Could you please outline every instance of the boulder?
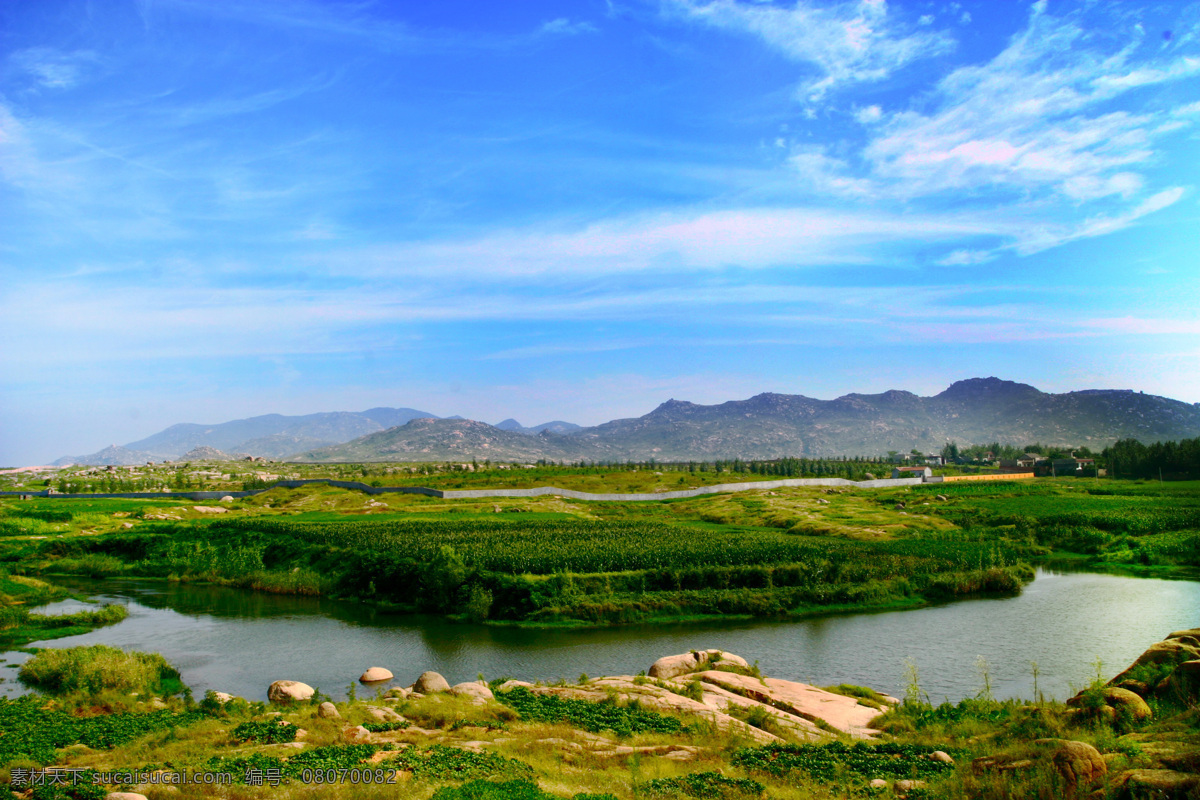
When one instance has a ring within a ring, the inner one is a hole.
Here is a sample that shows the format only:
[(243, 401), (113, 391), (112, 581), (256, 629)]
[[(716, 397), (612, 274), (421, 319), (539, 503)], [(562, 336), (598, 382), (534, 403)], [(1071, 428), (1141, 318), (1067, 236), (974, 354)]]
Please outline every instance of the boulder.
[(874, 790), (883, 790), (887, 788), (888, 784), (886, 780), (881, 778), (874, 778), (869, 783), (869, 787)]
[(929, 759), (937, 762), (949, 764), (954, 764), (953, 758), (945, 752), (939, 750), (929, 754)]
[(142, 794), (133, 792), (119, 792), (110, 792), (106, 794), (105, 800), (148, 800), (147, 796)]
[(332, 702), (327, 701), (321, 703), (318, 707), (318, 716), (321, 718), (336, 719), (340, 719), (340, 714), (336, 707)]
[(749, 667), (748, 663), (739, 656), (716, 649), (708, 649), (660, 658), (651, 667), (648, 673), (649, 677), (663, 680), (672, 678), (702, 669), (718, 666), (722, 664), (732, 664), (742, 667)]
[(1033, 743), (1045, 750), (1045, 757), (1049, 758), (1069, 788), (1089, 784), (1107, 774), (1107, 765), (1097, 749), (1088, 743), (1078, 741), (1057, 739), (1038, 739)]
[(893, 791), (897, 796), (902, 797), (906, 796), (910, 793), (919, 790), (924, 790), (927, 786), (927, 781), (911, 779), (902, 779), (893, 782)]
[(472, 701), (482, 704), (495, 699), (492, 691), (485, 685), (475, 682), (459, 683), (451, 687), (450, 691), (453, 695), (472, 699)]
[(213, 696), (218, 703), (225, 704), (233, 700), (234, 696), (228, 693), (222, 692), (214, 692)]
[(392, 687), (384, 695), (385, 698), (396, 699), (407, 699), (410, 694), (410, 690), (402, 687)]
[[(1145, 700), (1136, 693), (1125, 688), (1117, 687), (1106, 687), (1103, 691), (1103, 696), (1106, 704), (1119, 711), (1123, 709), (1132, 719), (1139, 722), (1148, 719), (1152, 716), (1152, 710)], [(1196, 662), (1199, 666), (1200, 662)]]
[(363, 683), (369, 683), (380, 682), (390, 680), (394, 677), (393, 673), (385, 668), (381, 667), (369, 667), (362, 675), (359, 680)]
[(302, 702), (310, 700), (315, 692), (314, 688), (301, 682), (286, 680), (279, 680), (272, 683), (268, 689), (268, 698), (271, 702), (282, 703)]
[(440, 692), (449, 692), (450, 686), (444, 677), (437, 672), (429, 671), (422, 673), (412, 687), (412, 691), (425, 695)]
[(231, 496), (228, 495), (221, 497), (219, 502), (233, 502), (234, 500), (235, 499)]

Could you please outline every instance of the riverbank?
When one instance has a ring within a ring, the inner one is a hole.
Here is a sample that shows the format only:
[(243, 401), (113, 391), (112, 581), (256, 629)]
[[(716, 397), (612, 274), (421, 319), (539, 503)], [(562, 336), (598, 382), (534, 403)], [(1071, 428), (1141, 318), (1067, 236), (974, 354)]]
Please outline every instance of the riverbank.
[[(1066, 703), (993, 700), (984, 689), (978, 698), (931, 706), (915, 675), (902, 702), (854, 684), (822, 688), (765, 676), (739, 656), (720, 650), (698, 650), (658, 659), (639, 675), (618, 675), (545, 685), (504, 678), (451, 685), (435, 672), (391, 677), (386, 667), (374, 667), (361, 676), (385, 678), (370, 685), (345, 676), (371, 698), (329, 702), (314, 688), (278, 675), (270, 706), (211, 691), (198, 704), (188, 696), (151, 696), (108, 690), (0, 702), (0, 729), (20, 735), (0, 737), (0, 780), (19, 792), (66, 775), (78, 788), (62, 797), (99, 797), (114, 788), (152, 798), (257, 798), (281, 793), (300, 798), (438, 797), (447, 800), (615, 800), (704, 798), (794, 800), (881, 796), (998, 800), (1002, 798), (1082, 796), (1139, 798), (1158, 791), (1181, 797), (1200, 784), (1196, 690), (1183, 661), (1200, 654), (1200, 630), (1175, 632), (1106, 683), (1102, 677)], [(159, 659), (137, 657), (153, 667), (143, 690), (172, 670)]]

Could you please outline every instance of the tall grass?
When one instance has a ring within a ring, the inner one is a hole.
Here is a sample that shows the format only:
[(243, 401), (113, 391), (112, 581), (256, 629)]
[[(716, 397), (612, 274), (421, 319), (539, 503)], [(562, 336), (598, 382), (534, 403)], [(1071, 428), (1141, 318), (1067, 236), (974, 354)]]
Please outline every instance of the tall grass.
[(18, 677), (25, 684), (51, 694), (83, 693), (94, 694), (106, 691), (160, 693), (172, 693), (180, 689), (179, 673), (161, 655), (138, 652), (126, 652), (104, 645), (93, 645), (59, 649), (42, 650), (21, 666)]

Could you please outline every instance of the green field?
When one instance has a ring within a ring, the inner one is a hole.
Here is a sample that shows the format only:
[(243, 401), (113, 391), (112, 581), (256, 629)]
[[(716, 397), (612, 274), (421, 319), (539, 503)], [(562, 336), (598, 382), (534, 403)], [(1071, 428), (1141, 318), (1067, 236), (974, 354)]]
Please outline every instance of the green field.
[[(882, 490), (810, 487), (722, 494), (673, 501), (594, 503), (556, 497), (447, 500), (416, 495), (371, 495), (320, 485), (275, 490), (224, 505), (225, 514), (185, 501), (35, 499), (0, 503), (0, 568), (16, 575), (122, 575), (219, 582), (265, 591), (354, 597), (399, 609), (518, 624), (601, 624), (713, 617), (781, 618), (858, 609), (908, 607), (978, 594), (1018, 592), (1036, 564), (1066, 560), (1077, 566), (1186, 577), (1200, 568), (1200, 493), (1196, 484), (1043, 479), (997, 483), (945, 483)], [(470, 486), (487, 485), (486, 475), (460, 474)], [(579, 477), (590, 481), (603, 477), (596, 467), (584, 467)], [(626, 473), (612, 473), (615, 482), (591, 488), (620, 489)]]

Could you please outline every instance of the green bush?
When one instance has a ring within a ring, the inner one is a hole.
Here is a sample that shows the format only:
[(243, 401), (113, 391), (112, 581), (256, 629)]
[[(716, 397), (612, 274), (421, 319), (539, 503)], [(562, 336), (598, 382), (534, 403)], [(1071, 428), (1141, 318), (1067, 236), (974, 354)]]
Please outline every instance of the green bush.
[(178, 673), (161, 655), (138, 652), (126, 652), (104, 645), (94, 645), (59, 649), (42, 650), (21, 666), (17, 677), (25, 684), (46, 692), (57, 694), (75, 692), (94, 694), (105, 691), (131, 692), (136, 691), (153, 694), (178, 692), (182, 687)]

